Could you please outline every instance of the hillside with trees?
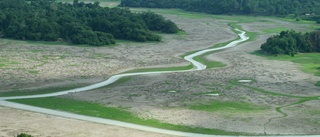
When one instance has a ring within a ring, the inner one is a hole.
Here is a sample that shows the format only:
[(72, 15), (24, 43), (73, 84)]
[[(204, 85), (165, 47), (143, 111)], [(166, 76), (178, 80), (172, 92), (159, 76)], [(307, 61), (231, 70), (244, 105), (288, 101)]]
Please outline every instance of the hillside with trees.
[(9, 38), (22, 40), (45, 41), (65, 41), (77, 44), (87, 44), (97, 46), (113, 44), (115, 43), (115, 39), (121, 39), (144, 42), (145, 41), (160, 41), (161, 37), (151, 32), (152, 31), (157, 31), (167, 33), (175, 33), (179, 30), (175, 23), (159, 15), (152, 12), (133, 13), (127, 9), (121, 8), (111, 8), (99, 6), (99, 2), (91, 3), (83, 3), (76, 0), (72, 3), (59, 3), (54, 0), (0, 0), (0, 37), (5, 38)]
[(286, 16), (290, 14), (298, 18), (317, 20), (318, 23), (320, 23), (320, 0), (122, 0), (120, 6), (125, 7), (137, 7), (160, 8), (179, 8), (184, 10), (196, 12), (200, 12), (212, 14), (232, 14), (255, 15), (267, 15)]
[(261, 47), (262, 51), (268, 54), (275, 55), (280, 55), (284, 54), (293, 56), (299, 52), (303, 53), (316, 52), (320, 52), (320, 31), (315, 31), (310, 33), (302, 34), (292, 30), (290, 31), (283, 31), (278, 35), (268, 38), (266, 43), (262, 44)]

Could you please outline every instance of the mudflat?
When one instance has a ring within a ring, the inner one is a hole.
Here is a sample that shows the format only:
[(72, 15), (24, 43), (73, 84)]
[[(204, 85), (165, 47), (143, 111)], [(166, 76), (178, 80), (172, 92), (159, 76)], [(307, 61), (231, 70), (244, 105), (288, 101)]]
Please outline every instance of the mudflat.
[[(169, 123), (220, 129), (239, 132), (266, 134), (320, 134), (320, 124), (319, 105), (320, 101), (311, 101), (295, 105), (290, 105), (299, 99), (286, 96), (277, 96), (257, 91), (250, 87), (281, 94), (299, 96), (319, 96), (320, 89), (313, 84), (320, 78), (301, 71), (298, 65), (291, 62), (283, 61), (269, 60), (249, 53), (259, 50), (260, 45), (271, 35), (263, 30), (267, 28), (285, 27), (290, 29), (307, 27), (304, 25), (275, 19), (261, 18), (262, 22), (244, 23), (240, 24), (244, 30), (257, 32), (257, 37), (252, 41), (241, 44), (237, 47), (225, 50), (206, 56), (208, 60), (223, 62), (226, 67), (193, 72), (141, 76), (131, 77), (128, 81), (112, 86), (86, 92), (62, 96), (62, 98), (70, 98), (98, 103), (114, 107), (124, 107), (133, 113), (143, 118), (150, 118)], [(72, 84), (77, 85), (87, 85), (101, 81), (115, 74), (136, 68), (147, 68), (181, 66), (189, 65), (179, 56), (186, 52), (208, 48), (216, 44), (238, 38), (228, 25), (229, 21), (210, 18), (189, 18), (173, 15), (164, 15), (179, 25), (187, 34), (173, 35), (162, 34), (164, 40), (159, 43), (141, 43), (123, 42), (113, 47), (83, 47), (59, 45), (46, 45), (7, 40), (2, 40), (0, 47), (1, 64), (0, 81), (1, 92), (8, 92), (14, 89), (35, 89), (49, 87), (58, 87)], [(121, 128), (90, 123), (5, 108), (0, 108), (1, 115), (0, 119), (5, 119), (6, 123), (0, 126), (5, 128), (0, 133), (4, 135), (12, 135), (13, 133), (31, 131), (37, 135), (49, 135), (53, 133), (63, 136), (80, 136), (80, 134), (70, 134), (80, 132), (87, 136), (94, 136), (97, 129), (114, 131), (115, 135), (127, 135), (122, 133), (133, 133), (137, 135), (158, 136), (162, 135)], [(71, 124), (72, 129), (65, 128), (65, 130), (60, 129), (61, 124), (53, 124), (57, 120), (64, 121), (66, 125)], [(249, 106), (249, 109), (240, 110), (235, 107), (233, 103), (242, 103)], [(17, 126), (16, 121), (27, 122), (22, 119), (31, 120), (33, 124)], [(215, 105), (220, 105), (224, 107), (218, 110), (207, 109)], [(238, 80), (254, 80), (252, 82), (239, 85)], [(287, 116), (275, 110), (280, 107)], [(38, 130), (39, 125), (45, 129), (51, 130)], [(207, 94), (218, 94), (218, 96), (211, 96)], [(96, 128), (90, 128), (93, 124)]]

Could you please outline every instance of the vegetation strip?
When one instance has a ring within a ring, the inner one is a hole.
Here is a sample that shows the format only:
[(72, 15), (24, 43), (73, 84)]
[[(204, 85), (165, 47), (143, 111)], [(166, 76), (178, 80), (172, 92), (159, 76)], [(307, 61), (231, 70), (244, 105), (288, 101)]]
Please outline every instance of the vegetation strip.
[(189, 109), (205, 111), (214, 112), (218, 111), (225, 112), (229, 112), (233, 113), (237, 112), (255, 112), (262, 111), (268, 108), (263, 106), (258, 106), (253, 104), (241, 102), (231, 101), (213, 101), (207, 104), (202, 104), (190, 106)]
[(84, 84), (79, 84), (77, 85), (64, 86), (58, 87), (51, 87), (47, 88), (35, 89), (18, 90), (18, 89), (6, 92), (2, 92), (0, 93), (0, 97), (3, 97), (18, 96), (31, 95), (44, 94), (57, 92), (62, 91), (73, 89), (85, 86)]
[(155, 127), (165, 129), (188, 132), (208, 134), (225, 135), (254, 135), (240, 132), (230, 132), (222, 130), (216, 129), (212, 129), (196, 127), (192, 127), (172, 124), (160, 122), (160, 121), (152, 119), (144, 119), (136, 116), (123, 108), (108, 107), (100, 104), (82, 101), (75, 100), (71, 99), (55, 97), (50, 97), (48, 98), (26, 99), (10, 100), (8, 101), (24, 104), (57, 110), (80, 114), (84, 115), (97, 117), (111, 119), (116, 120), (133, 123), (143, 125)]
[(298, 96), (286, 94), (274, 92), (272, 92), (261, 89), (247, 85), (243, 84), (241, 84), (237, 82), (239, 80), (234, 80), (230, 82), (234, 85), (245, 87), (253, 90), (259, 92), (266, 94), (272, 95), (275, 96), (282, 96), (294, 98), (305, 99), (303, 100), (307, 99), (312, 100), (317, 100), (320, 96)]
[(185, 70), (189, 70), (193, 68), (194, 67), (191, 63), (190, 65), (177, 67), (172, 67), (156, 68), (150, 68), (136, 69), (124, 72), (125, 73), (130, 73), (145, 72), (154, 72), (169, 71), (174, 71)]
[[(319, 16), (320, 12), (317, 8), (320, 6), (320, 2), (316, 0), (301, 1), (297, 1), (293, 2), (284, 0), (260, 1), (255, 1), (243, 0), (237, 1), (215, 0), (200, 0), (202, 1), (194, 0), (165, 0), (167, 1), (151, 0), (146, 1), (144, 0), (121, 0), (120, 6), (127, 7), (136, 7), (159, 8), (165, 8), (169, 9), (176, 8), (182, 9), (187, 11), (191, 11), (204, 13), (215, 14), (221, 14), (234, 15), (232, 14), (241, 15), (258, 15), (289, 16), (293, 16), (290, 18), (295, 18), (296, 21), (300, 21), (302, 19), (314, 20), (320, 23), (320, 18)], [(276, 7), (273, 5), (277, 5)]]

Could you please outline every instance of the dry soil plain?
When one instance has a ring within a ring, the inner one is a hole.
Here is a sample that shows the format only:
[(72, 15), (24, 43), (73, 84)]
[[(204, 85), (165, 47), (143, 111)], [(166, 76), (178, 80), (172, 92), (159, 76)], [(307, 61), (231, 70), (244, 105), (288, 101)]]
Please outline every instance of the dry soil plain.
[[(257, 32), (256, 38), (252, 41), (244, 43), (234, 48), (225, 50), (207, 56), (207, 60), (220, 61), (227, 65), (226, 67), (210, 69), (204, 71), (140, 76), (132, 77), (125, 82), (91, 91), (62, 96), (61, 98), (70, 98), (98, 103), (114, 107), (123, 107), (141, 117), (156, 119), (169, 123), (219, 129), (230, 131), (264, 134), (305, 134), (320, 135), (320, 99), (294, 105), (290, 105), (298, 100), (298, 98), (270, 94), (258, 92), (262, 90), (297, 96), (320, 96), (320, 88), (313, 85), (319, 78), (301, 71), (297, 64), (285, 61), (268, 60), (262, 57), (248, 54), (259, 49), (260, 45), (272, 34), (266, 32), (266, 29), (285, 28), (303, 31), (311, 28), (307, 25), (272, 18), (258, 17), (252, 18), (250, 22), (237, 24), (247, 31)], [(161, 34), (164, 41), (157, 43), (141, 43), (121, 42), (118, 46), (108, 47), (86, 47), (32, 43), (0, 39), (0, 92), (4, 93), (16, 89), (32, 89), (57, 87), (89, 85), (106, 79), (112, 75), (136, 68), (179, 66), (189, 65), (180, 56), (186, 52), (208, 48), (216, 44), (232, 40), (238, 37), (228, 25), (230, 17), (215, 18), (207, 15), (203, 18), (161, 13), (179, 25), (187, 34), (173, 35)], [(103, 125), (46, 115), (0, 107), (0, 136), (12, 136), (24, 132), (37, 136), (125, 136), (129, 134), (133, 136), (168, 136), (135, 130)], [(241, 85), (237, 81), (241, 79), (251, 79), (255, 82)], [(247, 107), (242, 109), (238, 107), (233, 108), (234, 102)], [(212, 93), (218, 93), (220, 96), (207, 96)], [(216, 105), (220, 105), (224, 108), (212, 109)]]

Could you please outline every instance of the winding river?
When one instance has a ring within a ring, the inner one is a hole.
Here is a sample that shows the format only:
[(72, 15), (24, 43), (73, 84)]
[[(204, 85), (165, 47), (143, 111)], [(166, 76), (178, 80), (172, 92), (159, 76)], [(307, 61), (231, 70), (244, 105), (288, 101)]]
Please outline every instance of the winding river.
[(240, 32), (239, 36), (241, 38), (231, 42), (225, 46), (217, 48), (205, 49), (184, 57), (184, 59), (190, 62), (194, 67), (193, 69), (187, 70), (167, 71), (142, 72), (134, 73), (130, 73), (118, 74), (111, 77), (105, 81), (95, 84), (84, 87), (74, 89), (70, 90), (52, 93), (36, 95), (19, 96), (7, 97), (0, 97), (0, 101), (4, 100), (13, 99), (17, 99), (36, 98), (50, 97), (64, 95), (71, 93), (81, 92), (95, 89), (112, 84), (113, 83), (119, 79), (123, 77), (141, 75), (156, 74), (171, 73), (178, 72), (182, 72), (197, 71), (206, 69), (206, 65), (203, 64), (193, 59), (195, 57), (203, 54), (208, 52), (220, 50), (236, 46), (237, 44), (245, 41), (249, 39), (250, 38), (246, 36), (244, 31), (238, 29), (234, 29)]
[[(6, 100), (11, 99), (17, 99), (36, 98), (51, 97), (86, 91), (96, 89), (101, 87), (106, 86), (114, 82), (123, 77), (140, 75), (157, 74), (169, 73), (180, 72), (184, 72), (197, 71), (206, 69), (206, 65), (203, 64), (193, 59), (195, 57), (203, 54), (208, 52), (220, 50), (233, 47), (240, 43), (245, 41), (250, 38), (246, 36), (244, 31), (238, 29), (234, 29), (240, 33), (238, 34), (240, 38), (231, 42), (223, 47), (207, 49), (200, 51), (184, 57), (184, 59), (192, 63), (194, 67), (190, 70), (168, 71), (150, 72), (128, 73), (122, 74), (118, 74), (111, 77), (105, 81), (85, 87), (64, 91), (54, 93), (35, 95), (24, 96), (4, 97), (0, 97), (0, 105), (3, 106), (13, 108), (30, 111), (63, 117), (68, 118), (81, 120), (86, 121), (117, 126), (128, 128), (136, 129), (145, 131), (158, 133), (171, 135), (197, 137), (230, 137), (232, 136), (211, 135), (192, 133), (176, 131), (162, 129), (145, 126), (124, 122), (113, 120), (107, 119), (88, 116), (71, 113), (32, 106), (6, 101)], [(281, 136), (284, 137), (294, 137), (292, 136)]]

